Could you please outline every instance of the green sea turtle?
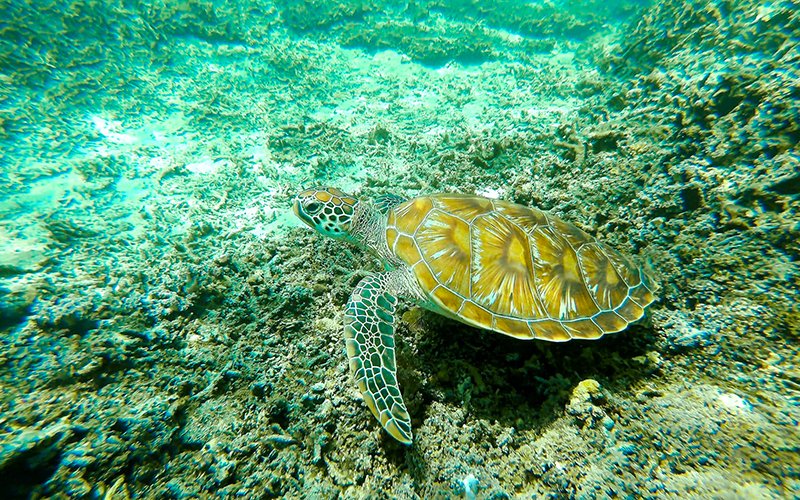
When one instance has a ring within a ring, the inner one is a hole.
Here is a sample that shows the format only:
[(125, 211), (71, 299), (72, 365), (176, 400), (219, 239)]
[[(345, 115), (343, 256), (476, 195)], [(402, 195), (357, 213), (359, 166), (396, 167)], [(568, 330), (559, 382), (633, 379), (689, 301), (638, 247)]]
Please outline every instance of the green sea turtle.
[(359, 246), (381, 259), (386, 271), (367, 276), (358, 283), (346, 306), (344, 330), (350, 369), (368, 407), (390, 435), (406, 445), (412, 442), (410, 417), (397, 384), (394, 346), (395, 310), (399, 299), (408, 299), (425, 308), (468, 325), (519, 338), (564, 341), (572, 339), (596, 339), (606, 334), (621, 331), (630, 323), (640, 319), (654, 299), (650, 278), (627, 258), (571, 224), (545, 212), (504, 201), (459, 194), (436, 194), (405, 200), (390, 195), (371, 202), (357, 199), (333, 187), (303, 190), (294, 200), (294, 212), (303, 222), (321, 234)]

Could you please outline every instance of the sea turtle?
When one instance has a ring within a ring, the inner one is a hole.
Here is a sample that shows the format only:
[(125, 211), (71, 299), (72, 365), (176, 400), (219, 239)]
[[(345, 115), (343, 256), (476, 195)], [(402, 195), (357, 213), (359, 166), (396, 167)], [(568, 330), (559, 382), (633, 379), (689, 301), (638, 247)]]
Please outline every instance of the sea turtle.
[(344, 330), (350, 369), (367, 405), (389, 434), (406, 445), (412, 442), (410, 418), (397, 383), (394, 347), (395, 310), (399, 299), (408, 299), (427, 309), (466, 324), (518, 338), (557, 341), (599, 338), (605, 334), (620, 331), (642, 317), (655, 298), (650, 278), (630, 260), (573, 225), (543, 211), (500, 200), (461, 194), (435, 194), (404, 200), (395, 196), (384, 196), (372, 202), (358, 199), (330, 186), (301, 191), (292, 203), (295, 214), (306, 224), (323, 235), (355, 244), (381, 259), (386, 272), (368, 275), (358, 283), (346, 306)]

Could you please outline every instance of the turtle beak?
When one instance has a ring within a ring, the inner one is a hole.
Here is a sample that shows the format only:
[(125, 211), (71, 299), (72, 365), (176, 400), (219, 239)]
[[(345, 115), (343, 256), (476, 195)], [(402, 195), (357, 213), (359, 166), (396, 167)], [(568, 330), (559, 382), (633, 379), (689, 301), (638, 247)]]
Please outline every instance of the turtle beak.
[(297, 199), (295, 199), (293, 203), (293, 211), (295, 215), (299, 218), (303, 218), (300, 216), (299, 207), (299, 200)]
[(313, 221), (301, 210), (300, 206), (300, 202), (299, 198), (296, 198), (293, 203), (293, 211), (296, 216), (305, 224), (313, 229)]

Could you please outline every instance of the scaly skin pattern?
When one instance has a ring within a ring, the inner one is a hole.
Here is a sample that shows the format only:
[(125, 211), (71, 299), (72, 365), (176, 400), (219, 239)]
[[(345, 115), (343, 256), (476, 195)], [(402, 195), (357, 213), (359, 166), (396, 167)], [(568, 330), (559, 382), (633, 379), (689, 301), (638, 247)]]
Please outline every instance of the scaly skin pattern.
[(381, 197), (375, 206), (358, 200), (333, 187), (302, 191), (295, 199), (294, 211), (305, 223), (322, 234), (357, 245), (380, 259), (388, 271), (365, 277), (354, 289), (345, 311), (345, 339), (351, 372), (371, 412), (391, 436), (405, 445), (413, 442), (410, 417), (397, 382), (394, 334), (397, 299), (407, 299), (433, 311), (469, 325), (520, 338), (559, 341), (574, 339), (593, 339), (622, 330), (645, 314), (645, 308), (655, 300), (650, 278), (622, 254), (601, 243), (573, 225), (545, 212), (503, 201), (469, 195), (443, 194), (424, 196), (403, 202), (397, 197)]
[(345, 343), (351, 373), (368, 407), (387, 432), (400, 443), (411, 445), (413, 437), (410, 418), (397, 382), (394, 343), (395, 308), (400, 297), (424, 304), (425, 298), (414, 277), (398, 258), (391, 254), (385, 242), (385, 212), (399, 203), (399, 199), (391, 198), (376, 207), (358, 201), (335, 188), (305, 190), (295, 198), (294, 212), (304, 222), (322, 234), (354, 244), (368, 251), (380, 259), (389, 271), (368, 276), (360, 281), (351, 295), (345, 310)]
[(398, 295), (403, 295), (403, 289), (413, 285), (413, 277), (405, 270), (397, 270), (390, 272), (370, 275), (360, 281), (351, 296), (345, 311), (345, 331), (346, 347), (351, 371), (368, 407), (387, 432), (401, 443), (412, 444), (411, 422), (397, 382), (396, 369), (394, 333), (395, 311)]

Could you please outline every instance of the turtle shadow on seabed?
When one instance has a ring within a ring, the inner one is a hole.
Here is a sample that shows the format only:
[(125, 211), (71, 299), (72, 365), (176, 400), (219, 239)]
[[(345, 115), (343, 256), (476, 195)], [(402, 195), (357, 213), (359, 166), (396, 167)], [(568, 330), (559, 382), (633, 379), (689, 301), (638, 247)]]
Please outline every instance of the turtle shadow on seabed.
[[(427, 413), (427, 407), (436, 402), (462, 410), (466, 422), (496, 422), (505, 428), (513, 427), (516, 431), (542, 429), (564, 414), (576, 389), (583, 381), (595, 380), (611, 398), (612, 407), (614, 395), (627, 391), (640, 380), (653, 374), (658, 369), (649, 356), (656, 350), (657, 337), (647, 321), (629, 326), (626, 330), (595, 340), (576, 340), (560, 343), (516, 339), (464, 326), (425, 312), (423, 322), (428, 325), (418, 335), (416, 364), (428, 382), (409, 403), (413, 421), (419, 422)], [(404, 381), (413, 385), (414, 380)]]

